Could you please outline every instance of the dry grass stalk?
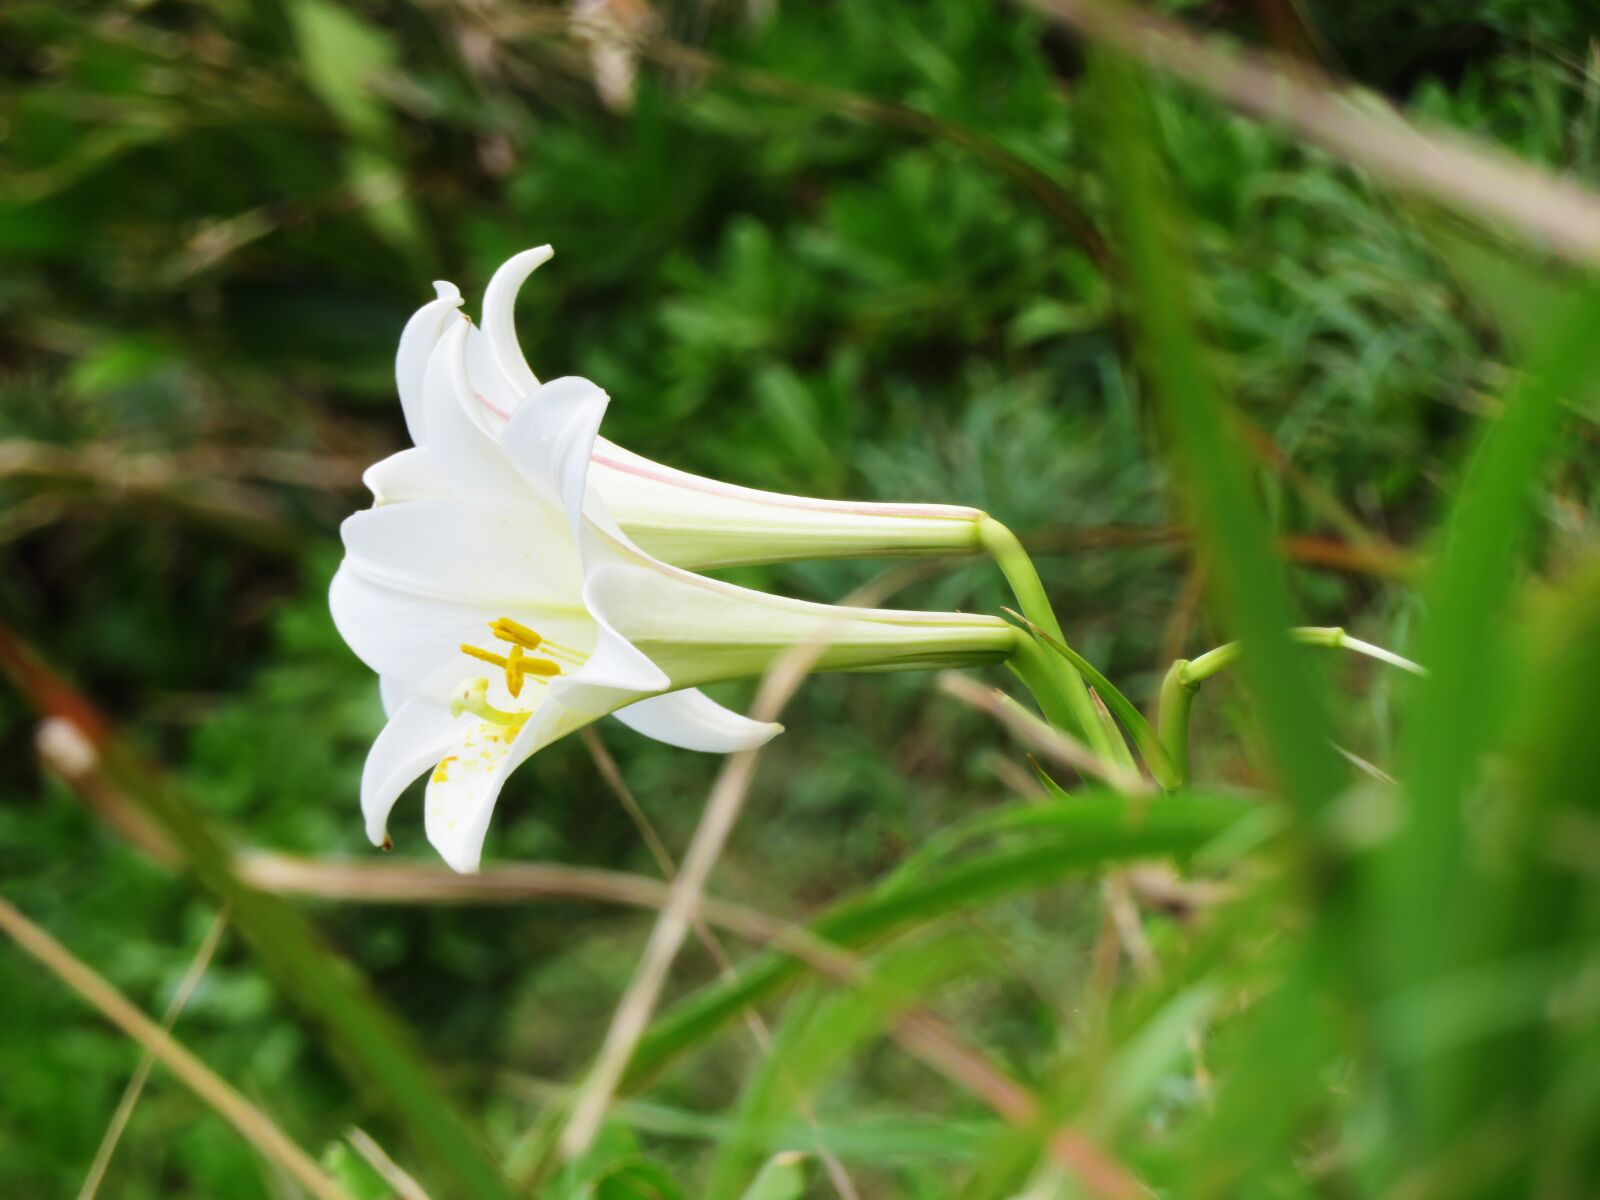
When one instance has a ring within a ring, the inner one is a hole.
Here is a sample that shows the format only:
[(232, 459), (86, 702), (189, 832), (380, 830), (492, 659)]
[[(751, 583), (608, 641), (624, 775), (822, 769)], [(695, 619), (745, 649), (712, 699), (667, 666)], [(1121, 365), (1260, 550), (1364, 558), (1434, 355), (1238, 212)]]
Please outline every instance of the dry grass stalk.
[(1149, 11), (1093, 0), (1027, 0), (1038, 11), (1161, 72), (1183, 79), (1248, 115), (1283, 124), (1300, 137), (1397, 188), (1532, 236), (1569, 261), (1592, 266), (1600, 263), (1600, 196), (1571, 180), (1554, 176), (1505, 152), (1451, 131), (1410, 123), (1377, 95), (1324, 78), (1303, 66), (1263, 52), (1222, 49), (1176, 22)]
[[(94, 1200), (108, 1168), (112, 1157), (155, 1064), (155, 1055), (147, 1050), (136, 1067), (112, 1116), (78, 1196), (78, 1200)], [(170, 1032), (201, 981), (213, 958), (227, 925), (227, 911), (218, 911), (191, 961), (163, 1016), (161, 1030)]]
[[(582, 738), (602, 778), (618, 800), (645, 842), (663, 876), (670, 881), (677, 876), (677, 864), (624, 778), (618, 765), (594, 727), (583, 730)], [(724, 980), (735, 975), (733, 965), (715, 932), (702, 914), (696, 913), (693, 924), (697, 938), (715, 963)], [(843, 1200), (859, 1200), (859, 1194), (843, 1164), (834, 1153), (819, 1144), (815, 1151), (835, 1190)], [(773, 1048), (772, 1035), (765, 1021), (754, 1007), (744, 1009), (743, 1019), (761, 1054), (769, 1058)], [(820, 1134), (820, 1126), (813, 1105), (790, 1083), (798, 1112), (809, 1127)]]
[(1126, 795), (1133, 796), (1147, 794), (1151, 787), (1142, 777), (1119, 764), (1102, 759), (1080, 740), (1052, 727), (997, 689), (986, 687), (956, 672), (944, 671), (938, 677), (938, 685), (942, 691), (965, 704), (992, 717), (1020, 741), (1055, 761), (1086, 776), (1099, 779)]
[(317, 1200), (351, 1200), (347, 1193), (334, 1182), (309, 1155), (285, 1135), (275, 1122), (146, 1016), (109, 983), (4, 899), (0, 899), (0, 929), (160, 1062), (229, 1123), (268, 1160), (278, 1166)]

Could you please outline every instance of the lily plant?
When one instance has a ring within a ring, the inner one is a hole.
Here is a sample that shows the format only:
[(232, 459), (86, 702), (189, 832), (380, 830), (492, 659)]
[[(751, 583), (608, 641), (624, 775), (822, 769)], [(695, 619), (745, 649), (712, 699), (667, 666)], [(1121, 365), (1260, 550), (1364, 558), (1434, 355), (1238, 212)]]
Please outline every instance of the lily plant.
[[(388, 817), (400, 793), (426, 772), (425, 827), (429, 840), (456, 871), (476, 871), (494, 807), (508, 775), (541, 748), (603, 716), (613, 715), (636, 731), (680, 748), (725, 753), (762, 745), (781, 728), (731, 712), (698, 690), (701, 685), (760, 675), (792, 647), (813, 646), (818, 670), (879, 671), (1007, 663), (1059, 733), (1083, 740), (1102, 777), (1140, 782), (1135, 750), (1155, 783), (1167, 791), (1185, 787), (1188, 700), (1202, 679), (1231, 662), (1236, 646), (1176, 666), (1164, 689), (1156, 727), (1066, 641), (1030, 558), (1010, 531), (978, 509), (946, 505), (854, 503), (784, 495), (720, 483), (652, 462), (599, 437), (608, 396), (592, 382), (571, 376), (542, 385), (521, 354), (512, 316), (517, 291), (552, 252), (547, 245), (516, 255), (494, 274), (484, 297), (482, 330), (462, 314), (460, 290), (447, 283), (407, 322), (396, 358), (397, 388), (414, 445), (376, 464), (365, 475), (375, 506), (348, 518), (342, 530), (346, 554), (330, 591), (334, 621), (353, 650), (378, 674), (388, 721), (368, 754), (360, 797), (370, 840), (386, 846)], [(785, 598), (707, 578), (697, 568), (811, 558), (975, 550), (989, 553), (1017, 595), (1016, 624), (982, 615), (840, 607)], [(1297, 637), (1418, 668), (1337, 630), (1304, 630)]]

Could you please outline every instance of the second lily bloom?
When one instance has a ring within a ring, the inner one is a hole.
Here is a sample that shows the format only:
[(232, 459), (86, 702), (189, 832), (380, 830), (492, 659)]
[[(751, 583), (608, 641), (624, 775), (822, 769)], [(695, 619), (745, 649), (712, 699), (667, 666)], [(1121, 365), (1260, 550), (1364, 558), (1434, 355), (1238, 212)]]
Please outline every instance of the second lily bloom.
[[(983, 512), (964, 506), (840, 501), (787, 495), (712, 480), (651, 461), (601, 437), (595, 444), (590, 481), (624, 531), (642, 548), (671, 563), (692, 569), (806, 559), (976, 551)], [(540, 383), (521, 351), (514, 323), (515, 299), (526, 279), (554, 253), (546, 245), (515, 255), (497, 270), (484, 293), (481, 329), (472, 326), (460, 309), (463, 298), (452, 283), (436, 283), (437, 298), (414, 314), (403, 333), (397, 359), (397, 385), (413, 440), (420, 446), (422, 396), (429, 359), (441, 340), (453, 329), (465, 327), (467, 369), (460, 398), (471, 419), (489, 435), (498, 431)], [(405, 454), (378, 464), (368, 478), (380, 502), (403, 498), (434, 486), (426, 455)]]

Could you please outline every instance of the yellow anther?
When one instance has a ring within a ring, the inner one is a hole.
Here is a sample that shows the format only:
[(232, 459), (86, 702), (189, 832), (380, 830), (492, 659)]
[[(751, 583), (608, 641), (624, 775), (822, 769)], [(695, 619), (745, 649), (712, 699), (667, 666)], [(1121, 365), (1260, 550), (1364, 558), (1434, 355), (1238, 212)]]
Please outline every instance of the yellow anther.
[(522, 688), (524, 679), (524, 668), (523, 664), (524, 652), (523, 647), (519, 644), (514, 644), (511, 648), (507, 657), (505, 672), (507, 688), (513, 698), (518, 697)]
[(497, 639), (509, 642), (528, 650), (537, 650), (544, 640), (540, 634), (524, 625), (508, 617), (501, 617), (490, 623), (491, 631)]
[(501, 617), (490, 623), (489, 629), (496, 638), (528, 650), (542, 650), (553, 657), (567, 659), (574, 662), (580, 661), (582, 657), (578, 651), (548, 639), (536, 631), (509, 617)]
[(527, 678), (532, 677), (535, 682), (544, 683), (551, 677), (562, 674), (562, 667), (557, 663), (548, 659), (526, 657), (523, 646), (519, 643), (512, 645), (508, 654), (504, 656), (467, 644), (461, 644), (460, 651), (473, 658), (504, 669), (507, 689), (513, 698), (518, 697)]
[(509, 664), (506, 657), (463, 643), (460, 647), (461, 652), (472, 658), (503, 668), (507, 668)]

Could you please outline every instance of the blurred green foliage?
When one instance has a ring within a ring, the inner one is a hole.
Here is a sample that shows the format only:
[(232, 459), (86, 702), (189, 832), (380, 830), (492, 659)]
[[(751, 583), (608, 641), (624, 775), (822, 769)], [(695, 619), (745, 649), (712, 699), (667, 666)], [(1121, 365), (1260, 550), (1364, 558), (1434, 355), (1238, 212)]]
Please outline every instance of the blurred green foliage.
[[(29, 636), (246, 845), (366, 858), (354, 795), (366, 746), (382, 721), (372, 680), (334, 634), (325, 606), (341, 515), (364, 503), (358, 470), (404, 442), (390, 361), (401, 324), (439, 276), (474, 296), (504, 256), (546, 241), (558, 254), (524, 290), (521, 340), (540, 376), (584, 373), (612, 393), (608, 435), (672, 465), (772, 490), (972, 503), (993, 512), (1033, 544), (1075, 646), (1142, 703), (1169, 661), (1228, 635), (1195, 597), (1205, 563), (1151, 532), (1183, 520), (1118, 312), (1129, 296), (1106, 262), (1116, 211), (1077, 45), (1017, 9), (964, 2), (661, 6), (652, 16), (669, 43), (708, 54), (644, 62), (631, 109), (608, 111), (559, 9), (482, 0), (225, 0), (120, 4), (10, 0), (0, 28), (0, 619)], [(1294, 556), (1289, 583), (1302, 615), (1406, 650), (1419, 616), (1414, 590), (1389, 567), (1419, 554), (1459, 481), (1478, 419), (1497, 413), (1518, 336), (1493, 259), (1454, 252), (1461, 231), (1282, 136), (1179, 89), (1157, 88), (1151, 112), (1203, 289), (1198, 301), (1219, 377), (1253, 431), (1249, 482)], [(1096, 1130), (1154, 1180), (1217, 1147), (1195, 1129), (1208, 1109), (1183, 1034), (1283, 968), (1282, 1019), (1314, 1026), (1264, 900), (1219, 931), (1152, 911), (1147, 934), (1173, 975), (1100, 1026), (1093, 1013), (1100, 889), (1081, 883), (1030, 892), (970, 915), (971, 942), (930, 931), (884, 959), (892, 983), (936, 993), (940, 1010), (1068, 1112), (1108, 1103)], [(867, 1195), (1020, 1194), (1033, 1160), (975, 1104), (874, 1038), (888, 1016), (816, 988), (771, 1011), (779, 1039), (812, 1065), (818, 1129), (781, 1121), (774, 1080), (736, 1024), (630, 1102), (562, 1196), (734, 1195), (775, 1149), (832, 1145)], [(769, 911), (807, 917), (869, 886), (942, 829), (1015, 797), (1017, 749), (920, 678), (811, 679), (773, 747), (714, 890)], [(574, 903), (492, 908), (316, 906), (312, 914), (408, 1020), (504, 1156), (597, 1045), (643, 939), (642, 918)], [(1600, 182), (1600, 82), (1588, 2), (1292, 4), (1167, 4), (1242, 37), (1316, 54), (1418, 112)], [(162, 1008), (211, 919), (210, 903), (123, 841), (34, 760), (31, 717), (0, 692), (0, 888), (149, 1011)], [(0, 950), (0, 1192), (69, 1195), (85, 1171), (137, 1053), (19, 956)], [(180, 1021), (180, 1037), (317, 1152), (374, 1115), (231, 937)], [(507, 792), (489, 855), (656, 870), (580, 742), (569, 738), (520, 773)], [(158, 1072), (113, 1163), (104, 1194), (131, 1198), (290, 1195), (216, 1117)], [(1309, 1029), (1297, 1047), (1322, 1097), (1285, 1111), (1287, 1149), (1248, 1195), (1366, 1195), (1361, 1169), (1394, 1113), (1346, 1099), (1351, 1069)], [(1587, 782), (1583, 728), (1558, 701), (1595, 684), (1544, 646), (1514, 723), (1542, 823)], [(1590, 538), (1596, 502), (1594, 423), (1576, 416), (1543, 475), (1531, 539), (1552, 580), (1566, 577)], [(684, 846), (716, 764), (604, 727), (601, 734), (669, 846)], [(1222, 683), (1196, 707), (1197, 775), (1254, 787), (1269, 779), (1245, 692)], [(1532, 871), (1543, 941), (1511, 920), (1459, 961), (1591, 935), (1594, 898), (1507, 850), (1506, 905)], [(1394, 678), (1338, 664), (1337, 738), (1358, 755), (1395, 765)], [(1529, 960), (1534, 985), (1458, 1020), (1514, 1023), (1552, 996), (1593, 1025), (1593, 980)], [(1007, 600), (992, 569), (959, 564), (905, 593), (905, 603), (995, 611)], [(831, 601), (872, 573), (860, 563), (741, 571), (740, 580)], [(1538, 603), (1584, 664), (1594, 657), (1593, 589)], [(1581, 1152), (1597, 1140), (1543, 1084), (1531, 1085), (1530, 1111)], [(395, 818), (399, 854), (429, 859), (415, 803)], [(748, 1195), (797, 1196), (794, 1163), (776, 1159)], [(1445, 1156), (1465, 1119), (1441, 1100), (1426, 1125)], [(1208, 1056), (1218, 1072), (1259, 1035), (1233, 1024)], [(1484, 1109), (1488, 1160), (1527, 1130)], [(1473, 1064), (1453, 1060), (1419, 1090), (1468, 1088)], [(1576, 1033), (1564, 1053), (1595, 1066), (1596, 1046)], [(1451, 1194), (1405, 1153), (1422, 1194)], [(703, 984), (715, 965), (695, 954), (679, 974)], [(1580, 821), (1570, 855), (1596, 843)]]

